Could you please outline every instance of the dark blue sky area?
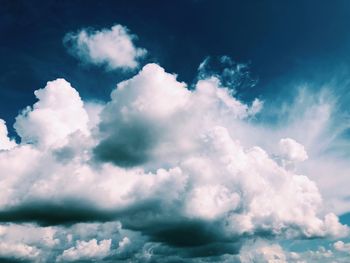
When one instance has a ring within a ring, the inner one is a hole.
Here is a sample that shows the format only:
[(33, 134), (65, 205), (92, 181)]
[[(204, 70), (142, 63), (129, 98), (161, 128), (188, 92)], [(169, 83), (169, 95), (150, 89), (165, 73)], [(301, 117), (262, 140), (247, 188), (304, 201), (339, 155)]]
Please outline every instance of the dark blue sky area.
[(67, 79), (79, 91), (83, 98), (95, 98), (106, 99), (117, 81), (131, 76), (135, 73), (106, 72), (101, 68), (83, 66), (67, 53), (62, 43), (63, 36), (68, 32), (77, 30), (83, 27), (108, 28), (117, 23), (126, 26), (140, 38), (135, 45), (146, 48), (150, 54), (142, 64), (152, 61), (160, 63), (167, 71), (178, 73), (180, 80), (190, 82), (194, 79), (198, 65), (207, 56), (229, 55), (236, 61), (250, 63), (252, 75), (259, 79), (259, 84), (254, 88), (243, 92), (243, 97), (249, 98), (254, 96), (271, 97), (284, 93), (288, 86), (283, 83), (310, 81), (326, 82), (340, 72), (347, 75), (350, 59), (350, 2), (345, 0), (323, 1), (302, 0), (284, 1), (276, 0), (236, 1), (232, 0), (222, 1), (130, 1), (30, 1), (0, 0), (0, 117), (6, 120), (10, 127), (19, 109), (35, 102), (33, 90), (44, 87), (47, 81), (60, 77)]

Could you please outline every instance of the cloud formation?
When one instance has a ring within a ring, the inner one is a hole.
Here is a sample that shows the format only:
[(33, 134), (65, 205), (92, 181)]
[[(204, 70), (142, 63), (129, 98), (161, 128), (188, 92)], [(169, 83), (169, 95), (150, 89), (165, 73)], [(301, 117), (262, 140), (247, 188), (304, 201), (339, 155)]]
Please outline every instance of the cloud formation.
[(35, 91), (38, 102), (34, 104), (32, 108), (28, 107), (21, 112), (16, 118), (15, 128), (17, 133), (21, 138), (22, 143), (36, 144), (43, 147), (55, 145), (57, 146), (71, 134), (78, 131), (85, 134), (88, 134), (87, 122), (88, 124), (88, 116), (86, 112), (83, 108), (83, 103), (77, 91), (71, 87), (69, 83), (63, 79), (56, 79), (58, 80), (48, 82), (46, 87)]
[(234, 97), (232, 87), (226, 87), (219, 77), (211, 75), (200, 77), (192, 90), (157, 64), (147, 64), (132, 78), (119, 83), (106, 104), (84, 103), (79, 94), (67, 81), (60, 79), (49, 82), (46, 87), (35, 92), (38, 102), (22, 111), (16, 119), (15, 128), (21, 139), (19, 144), (12, 144), (2, 121), (0, 161), (0, 213), (2, 244), (6, 251), (0, 257), (13, 258), (17, 255), (27, 260), (75, 261), (80, 260), (130, 260), (145, 262), (161, 258), (180, 262), (186, 259), (199, 262), (203, 258), (221, 262), (248, 262), (254, 258), (266, 257), (266, 262), (277, 257), (282, 263), (288, 259), (280, 245), (258, 245), (253, 254), (247, 247), (255, 239), (281, 240), (323, 238), (343, 238), (348, 234), (348, 227), (340, 223), (338, 217), (326, 209), (316, 184), (305, 175), (297, 174), (295, 166), (308, 158), (305, 147), (293, 139), (285, 136), (277, 138), (276, 151), (271, 148), (249, 143), (266, 133), (252, 122), (264, 105), (258, 98), (247, 104)]
[(69, 52), (74, 56), (82, 60), (83, 63), (92, 64), (103, 66), (108, 70), (123, 69), (133, 69), (138, 67), (138, 60), (145, 56), (147, 52), (145, 49), (136, 47), (133, 42), (137, 37), (134, 35), (129, 33), (129, 30), (124, 26), (117, 24), (108, 29), (97, 30), (87, 29), (81, 29), (80, 31), (73, 33), (73, 32), (66, 34), (63, 41)]

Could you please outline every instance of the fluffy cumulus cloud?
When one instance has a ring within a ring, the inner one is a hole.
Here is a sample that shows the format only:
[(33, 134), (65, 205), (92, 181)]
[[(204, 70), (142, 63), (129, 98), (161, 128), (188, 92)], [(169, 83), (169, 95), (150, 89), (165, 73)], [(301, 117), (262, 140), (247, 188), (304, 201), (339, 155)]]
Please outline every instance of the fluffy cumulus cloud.
[[(263, 103), (257, 99), (247, 104), (234, 97), (232, 87), (226, 87), (220, 77), (214, 75), (202, 76), (192, 89), (156, 64), (147, 64), (133, 77), (118, 84), (108, 102), (97, 104), (83, 101), (76, 90), (64, 79), (48, 82), (46, 87), (35, 92), (38, 102), (22, 111), (16, 119), (15, 128), (21, 140), (17, 145), (8, 138), (5, 124), (1, 121), (0, 182), (0, 248), (2, 258), (57, 262), (77, 261), (136, 262), (200, 262), (209, 260), (220, 262), (294, 262), (288, 259), (304, 256), (286, 251), (272, 240), (340, 238), (348, 235), (348, 227), (340, 223), (337, 216), (327, 210), (315, 182), (305, 175), (299, 173), (295, 166), (308, 158), (305, 146), (281, 132), (274, 147), (259, 142), (259, 137), (265, 137), (266, 130), (255, 126), (253, 121), (262, 109)], [(86, 32), (80, 33), (86, 49), (105, 37), (109, 40), (124, 34), (123, 28), (113, 26), (112, 31), (95, 32), (91, 36)], [(340, 251), (348, 250), (346, 244), (336, 243), (335, 248)], [(258, 237), (269, 241), (254, 242)]]
[(124, 69), (135, 69), (138, 65), (138, 60), (146, 55), (146, 49), (136, 47), (133, 42), (136, 38), (136, 36), (130, 33), (128, 29), (124, 26), (117, 24), (108, 29), (97, 30), (87, 29), (83, 29), (74, 33), (72, 32), (67, 34), (64, 38), (64, 43), (71, 54), (81, 59), (84, 63), (105, 66), (107, 70)]
[(37, 144), (44, 147), (62, 143), (68, 135), (78, 131), (87, 135), (88, 131), (87, 128), (88, 116), (86, 112), (83, 108), (83, 103), (77, 91), (71, 87), (69, 83), (63, 79), (58, 79), (54, 81), (48, 82), (46, 87), (35, 91), (35, 95), (39, 101), (31, 107), (28, 107), (22, 111), (20, 115), (17, 116), (15, 126), (16, 131), (21, 138), (23, 143)]

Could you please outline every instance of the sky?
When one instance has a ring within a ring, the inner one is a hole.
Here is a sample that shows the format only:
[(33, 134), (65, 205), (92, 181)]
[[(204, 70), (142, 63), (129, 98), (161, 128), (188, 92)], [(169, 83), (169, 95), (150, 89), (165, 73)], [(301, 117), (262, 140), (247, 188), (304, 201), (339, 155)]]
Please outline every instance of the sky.
[(326, 1), (229, 0), (147, 1), (18, 1), (0, 0), (0, 240), (0, 262), (235, 262), (239, 263), (328, 262), (348, 262), (350, 257), (350, 112), (350, 36), (349, 29), (350, 3), (344, 0)]

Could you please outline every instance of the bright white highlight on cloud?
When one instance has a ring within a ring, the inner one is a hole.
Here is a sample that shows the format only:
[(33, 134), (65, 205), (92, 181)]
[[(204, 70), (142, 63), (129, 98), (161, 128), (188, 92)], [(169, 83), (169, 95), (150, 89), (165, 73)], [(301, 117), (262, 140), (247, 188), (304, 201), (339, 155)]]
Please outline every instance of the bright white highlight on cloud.
[(28, 106), (16, 119), (15, 127), (16, 131), (21, 138), (23, 143), (30, 143), (41, 146), (61, 145), (68, 135), (78, 131), (84, 134), (88, 134), (88, 127), (87, 129), (88, 118), (87, 114), (83, 107), (83, 103), (77, 91), (71, 87), (69, 83), (63, 79), (58, 79), (50, 82), (48, 82), (46, 88), (35, 91), (35, 95), (39, 101), (34, 104), (32, 108)]
[(108, 29), (103, 29), (99, 31), (95, 31), (87, 29), (83, 29), (75, 33), (68, 33), (64, 38), (64, 42), (71, 54), (77, 57), (87, 64), (94, 64), (106, 67), (107, 70), (124, 69), (135, 69), (138, 65), (138, 60), (145, 56), (147, 52), (145, 49), (136, 47), (133, 42), (136, 38), (136, 36), (129, 33), (129, 30), (124, 26), (118, 24)]
[(16, 145), (15, 141), (14, 141), (9, 138), (8, 137), (8, 132), (5, 121), (1, 119), (0, 120), (0, 150), (7, 150), (12, 148), (16, 146)]
[(284, 138), (280, 140), (279, 144), (280, 152), (283, 158), (287, 161), (296, 162), (305, 161), (308, 157), (306, 152), (304, 146), (298, 143), (294, 140), (290, 138)]
[(111, 239), (105, 240), (103, 240), (98, 243), (96, 239), (93, 239), (89, 241), (77, 241), (76, 246), (63, 251), (63, 254), (58, 257), (57, 260), (59, 262), (68, 262), (82, 260), (96, 260), (101, 259), (105, 257), (109, 254), (111, 245)]
[(0, 243), (0, 257), (7, 258), (14, 258), (18, 260), (34, 260), (40, 256), (40, 254), (38, 250), (34, 247), (29, 246), (24, 244), (19, 244), (13, 243), (15, 244), (9, 244), (1, 242)]
[(241, 263), (253, 263), (251, 262), (258, 263), (288, 263), (287, 258), (284, 251), (283, 250), (280, 245), (275, 244), (271, 244), (265, 243), (262, 241), (257, 241), (253, 243), (249, 243), (243, 247), (242, 248), (240, 252), (240, 257)]
[[(232, 89), (225, 87), (219, 77), (209, 76), (199, 79), (193, 90), (187, 89), (187, 84), (177, 81), (175, 74), (168, 73), (158, 64), (147, 64), (132, 78), (119, 83), (107, 103), (84, 103), (75, 89), (63, 79), (48, 82), (46, 87), (35, 92), (38, 102), (24, 110), (16, 119), (15, 128), (21, 139), (21, 144), (7, 147), (0, 151), (0, 221), (34, 222), (48, 227), (18, 224), (1, 226), (5, 237), (2, 246), (9, 247), (8, 251), (27, 251), (23, 257), (29, 258), (36, 253), (40, 253), (40, 258), (59, 261), (119, 259), (143, 262), (165, 255), (177, 255), (189, 258), (204, 257), (208, 251), (217, 251), (217, 255), (242, 253), (232, 257), (243, 262), (264, 258), (266, 263), (274, 259), (285, 262), (293, 255), (285, 254), (279, 245), (259, 245), (254, 253), (247, 249), (250, 240), (262, 237), (281, 239), (343, 237), (348, 234), (348, 227), (341, 224), (336, 215), (327, 211), (316, 184), (305, 175), (300, 174), (280, 163), (278, 158), (295, 165), (309, 158), (303, 145), (286, 136), (277, 137), (278, 159), (274, 155), (273, 147), (262, 148), (259, 143), (253, 144), (247, 142), (258, 142), (259, 136), (267, 138), (265, 130), (254, 126), (251, 121), (263, 108), (263, 103), (257, 99), (247, 105), (233, 96)], [(8, 142), (6, 128), (3, 123), (3, 141)], [(20, 239), (19, 228), (29, 237)], [(11, 248), (13, 243), (23, 246)], [(71, 225), (64, 228), (61, 224)]]

